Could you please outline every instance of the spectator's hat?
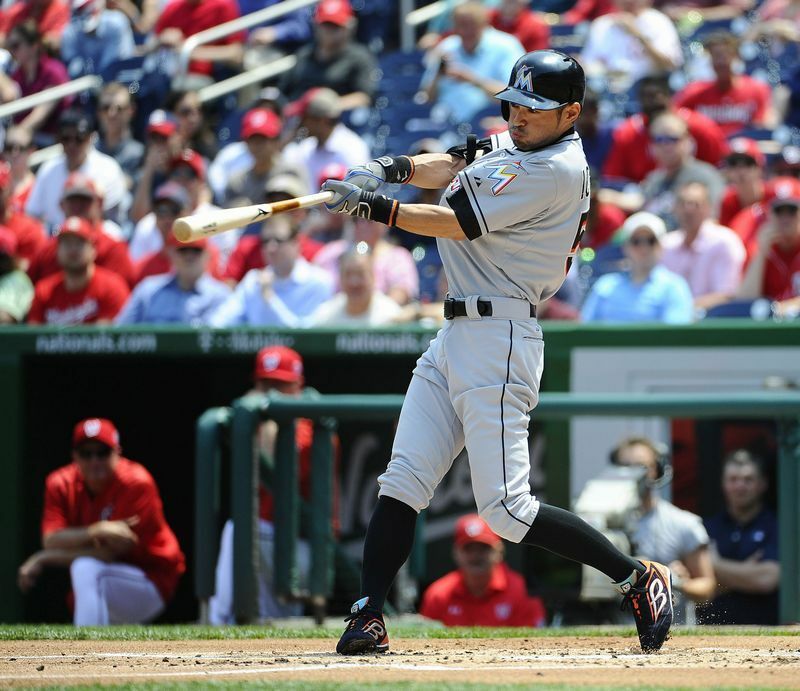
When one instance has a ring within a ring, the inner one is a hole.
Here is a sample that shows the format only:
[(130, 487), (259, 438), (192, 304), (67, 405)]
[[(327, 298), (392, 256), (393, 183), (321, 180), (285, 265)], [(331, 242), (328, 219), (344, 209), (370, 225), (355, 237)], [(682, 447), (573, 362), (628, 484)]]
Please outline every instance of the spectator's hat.
[(288, 198), (295, 198), (307, 195), (309, 192), (303, 179), (296, 175), (287, 172), (274, 175), (269, 177), (265, 185), (265, 195), (288, 195)]
[(196, 176), (201, 180), (205, 180), (206, 172), (206, 166), (202, 156), (197, 152), (191, 149), (184, 149), (181, 153), (172, 160), (170, 167), (170, 172), (174, 171), (181, 166), (185, 166), (193, 170)]
[(460, 547), (472, 543), (482, 543), (493, 547), (501, 543), (501, 539), (492, 531), (484, 520), (477, 514), (469, 514), (458, 519), (455, 528), (454, 541), (456, 546)]
[(147, 134), (157, 134), (166, 137), (172, 136), (177, 131), (177, 123), (173, 116), (163, 109), (158, 109), (151, 112), (148, 119), (147, 130)]
[(268, 346), (260, 350), (256, 356), (254, 375), (256, 379), (264, 379), (288, 382), (303, 382), (303, 362), (301, 356), (294, 350), (285, 346)]
[(277, 86), (266, 86), (260, 90), (256, 99), (255, 107), (266, 108), (280, 112), (286, 104), (286, 97)]
[(69, 109), (62, 112), (59, 118), (58, 125), (59, 130), (72, 128), (76, 129), (78, 134), (82, 136), (86, 136), (90, 134), (94, 131), (94, 124), (90, 116), (82, 111), (75, 109)]
[(169, 201), (175, 204), (179, 210), (188, 209), (191, 207), (191, 201), (187, 192), (182, 186), (174, 182), (168, 181), (157, 188), (153, 197), (154, 204), (160, 201)]
[(183, 242), (177, 239), (171, 231), (167, 236), (166, 241), (166, 245), (177, 249), (188, 248), (192, 248), (206, 250), (208, 247), (208, 242), (207, 238), (200, 238), (187, 242)]
[(245, 114), (242, 121), (241, 136), (243, 140), (247, 139), (254, 135), (261, 135), (273, 139), (280, 135), (282, 126), (281, 120), (275, 112), (266, 108), (254, 108)]
[(6, 255), (12, 257), (16, 255), (18, 246), (18, 242), (16, 234), (8, 228), (6, 226), (0, 225), (0, 254)]
[(348, 0), (321, 0), (315, 9), (314, 20), (316, 24), (329, 23), (344, 27), (350, 26), (353, 20), (354, 16), (353, 10)]
[(5, 189), (9, 184), (11, 180), (11, 174), (10, 165), (5, 162), (0, 162), (0, 189)]
[(784, 178), (776, 181), (774, 189), (774, 195), (770, 202), (770, 208), (774, 210), (781, 207), (800, 207), (800, 185), (796, 180), (789, 178)]
[(90, 221), (84, 218), (73, 216), (66, 219), (60, 227), (58, 231), (57, 237), (72, 235), (80, 237), (93, 244), (95, 241), (95, 231)]
[(86, 441), (96, 441), (114, 449), (119, 449), (119, 434), (115, 426), (110, 420), (101, 418), (89, 418), (81, 421), (76, 425), (73, 432), (72, 445), (74, 449)]
[(101, 15), (105, 7), (105, 3), (101, 0), (72, 0), (71, 5), (72, 17), (79, 25), (83, 31), (88, 33), (96, 30), (99, 25)]
[(72, 197), (85, 197), (93, 199), (103, 198), (95, 182), (86, 175), (78, 170), (69, 175), (65, 183), (61, 198), (62, 200)]
[(755, 140), (744, 137), (736, 137), (729, 141), (730, 152), (724, 159), (726, 165), (735, 165), (738, 163), (743, 162), (748, 165), (763, 168), (766, 164), (766, 157)]
[(638, 212), (628, 217), (614, 237), (621, 243), (626, 242), (633, 234), (637, 230), (641, 228), (646, 228), (651, 231), (656, 238), (660, 240), (667, 232), (666, 226), (663, 220), (658, 216), (649, 212)]
[(326, 180), (343, 180), (347, 172), (347, 167), (340, 163), (330, 163), (323, 167), (318, 177), (318, 187), (321, 187)]
[(334, 91), (326, 87), (316, 87), (309, 90), (299, 99), (289, 104), (285, 111), (286, 117), (303, 116), (308, 116), (332, 119), (339, 119), (342, 111), (338, 94)]

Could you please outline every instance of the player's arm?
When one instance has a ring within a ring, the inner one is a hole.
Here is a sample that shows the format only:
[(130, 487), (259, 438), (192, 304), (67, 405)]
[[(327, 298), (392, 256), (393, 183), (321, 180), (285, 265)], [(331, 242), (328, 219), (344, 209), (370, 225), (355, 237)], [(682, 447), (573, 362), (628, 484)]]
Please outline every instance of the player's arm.
[(680, 590), (691, 600), (701, 602), (712, 598), (716, 588), (716, 581), (708, 545), (701, 545), (694, 550), (684, 555), (680, 561), (673, 562), (670, 566), (680, 583)]
[(33, 554), (19, 567), (17, 575), (18, 587), (24, 592), (29, 591), (35, 584), (45, 567), (59, 566), (64, 567), (71, 565), (74, 560), (82, 556), (89, 556), (104, 561), (112, 561), (113, 556), (108, 550), (101, 548), (84, 547), (86, 548), (62, 549), (44, 549)]
[(768, 594), (774, 592), (778, 587), (780, 580), (780, 563), (774, 560), (761, 560), (761, 554), (758, 552), (743, 561), (739, 561), (723, 558), (716, 553), (712, 554), (713, 566), (719, 585), (725, 589), (748, 593), (761, 594)]

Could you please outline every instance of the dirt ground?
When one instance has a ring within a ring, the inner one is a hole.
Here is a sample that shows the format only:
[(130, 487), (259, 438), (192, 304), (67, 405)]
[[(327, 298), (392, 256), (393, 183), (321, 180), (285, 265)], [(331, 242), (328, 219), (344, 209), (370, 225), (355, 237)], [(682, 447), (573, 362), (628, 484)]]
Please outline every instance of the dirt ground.
[(389, 654), (346, 659), (333, 653), (333, 639), (286, 639), (227, 641), (192, 640), (152, 642), (93, 641), (5, 641), (0, 656), (0, 687), (82, 683), (111, 684), (125, 682), (249, 681), (278, 682), (285, 680), (343, 682), (355, 685), (360, 682), (381, 683), (395, 681), (512, 684), (564, 684), (572, 686), (598, 685), (707, 687), (715, 686), (800, 688), (800, 637), (740, 636), (678, 636), (669, 641), (660, 653), (647, 656), (640, 653), (634, 639), (610, 636), (521, 639), (443, 640), (395, 639)]

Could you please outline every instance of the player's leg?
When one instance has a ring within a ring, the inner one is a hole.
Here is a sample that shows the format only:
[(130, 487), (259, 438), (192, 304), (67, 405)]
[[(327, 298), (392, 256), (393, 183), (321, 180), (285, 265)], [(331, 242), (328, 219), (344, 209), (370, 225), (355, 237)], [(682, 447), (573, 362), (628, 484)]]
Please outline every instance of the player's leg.
[(152, 620), (163, 610), (164, 603), (158, 590), (141, 569), (133, 565), (120, 563), (107, 563), (93, 558), (81, 557), (73, 562), (71, 569), (76, 600), (75, 615), (75, 625), (101, 625), (131, 623), (142, 623)]
[(209, 622), (213, 625), (228, 625), (236, 623), (233, 614), (233, 534), (234, 528), (232, 519), (228, 519), (225, 523), (221, 534), (219, 551), (215, 573), (215, 591), (209, 601)]
[(349, 625), (337, 646), (337, 651), (344, 654), (380, 651), (388, 649), (388, 638), (381, 614), (386, 596), (399, 569), (409, 556), (412, 546), (418, 512), (428, 505), (436, 487), (450, 468), (454, 459), (463, 447), (463, 431), (450, 402), (444, 378), (428, 368), (423, 376), (415, 374), (407, 392), (396, 431), (391, 460), (385, 473), (379, 477), (379, 499), (370, 521), (365, 540), (362, 573), (361, 598), (353, 605)]

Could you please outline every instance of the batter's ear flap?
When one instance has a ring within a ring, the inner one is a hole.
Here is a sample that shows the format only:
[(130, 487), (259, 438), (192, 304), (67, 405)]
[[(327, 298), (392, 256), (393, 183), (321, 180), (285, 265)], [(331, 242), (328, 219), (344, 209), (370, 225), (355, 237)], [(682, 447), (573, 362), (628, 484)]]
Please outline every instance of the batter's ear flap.
[(650, 486), (656, 488), (660, 488), (670, 483), (673, 477), (673, 471), (671, 461), (671, 455), (669, 447), (665, 444), (658, 442), (653, 442), (653, 449), (656, 454), (657, 477)]
[(503, 100), (501, 102), (501, 114), (505, 121), (508, 121), (510, 117), (510, 107), (507, 101)]

